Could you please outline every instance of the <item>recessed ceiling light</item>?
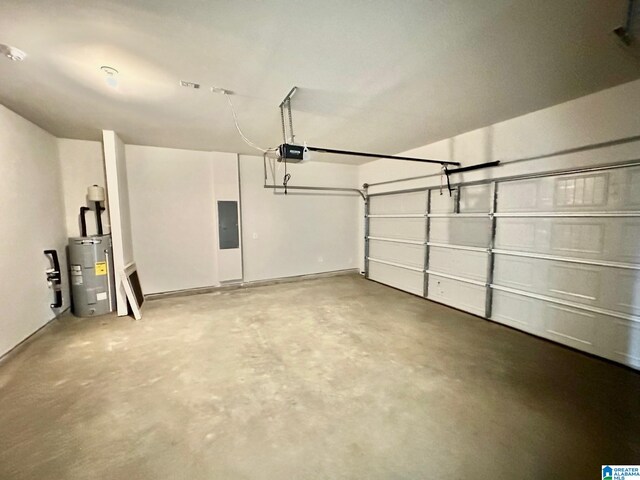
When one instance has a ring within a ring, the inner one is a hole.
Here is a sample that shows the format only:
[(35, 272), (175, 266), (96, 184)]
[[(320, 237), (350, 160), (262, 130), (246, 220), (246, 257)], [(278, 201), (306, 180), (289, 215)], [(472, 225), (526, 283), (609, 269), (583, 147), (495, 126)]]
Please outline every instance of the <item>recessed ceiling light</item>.
[(20, 61), (24, 60), (27, 55), (26, 53), (14, 47), (8, 45), (0, 44), (0, 53), (8, 58), (13, 61)]
[(108, 66), (101, 66), (100, 68), (104, 73), (106, 76), (106, 83), (111, 87), (117, 87), (118, 83), (118, 81), (117, 76), (119, 72), (115, 68)]

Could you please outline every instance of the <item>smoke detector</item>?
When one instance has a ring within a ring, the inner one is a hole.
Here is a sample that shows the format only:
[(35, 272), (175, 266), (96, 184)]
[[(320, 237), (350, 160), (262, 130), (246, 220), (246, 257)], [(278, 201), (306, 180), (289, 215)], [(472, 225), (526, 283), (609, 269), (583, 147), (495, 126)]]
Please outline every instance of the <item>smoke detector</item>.
[(9, 45), (0, 44), (0, 53), (5, 56), (9, 59), (13, 61), (21, 61), (25, 59), (27, 55), (26, 53), (16, 48)]
[(100, 67), (101, 71), (105, 74), (106, 80), (107, 85), (114, 88), (118, 86), (118, 78), (117, 78), (119, 71), (114, 68), (106, 65)]

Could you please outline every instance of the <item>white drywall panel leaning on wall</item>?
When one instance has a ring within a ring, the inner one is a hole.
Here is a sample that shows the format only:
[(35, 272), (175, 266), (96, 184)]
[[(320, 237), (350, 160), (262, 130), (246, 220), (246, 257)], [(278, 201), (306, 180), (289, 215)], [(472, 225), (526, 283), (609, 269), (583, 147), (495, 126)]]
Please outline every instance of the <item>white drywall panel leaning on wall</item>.
[[(357, 268), (358, 236), (361, 219), (359, 211), (362, 200), (359, 195), (339, 192), (316, 192), (290, 191), (288, 195), (263, 188), (264, 178), (262, 157), (240, 155), (240, 176), (242, 200), (242, 226), (245, 282)], [(288, 166), (292, 175), (290, 185), (331, 186), (353, 188), (358, 188), (357, 166), (316, 162), (312, 160), (308, 163)], [(283, 172), (281, 165), (275, 182), (281, 185)]]
[[(79, 236), (79, 210), (81, 206), (95, 207), (88, 204), (86, 197), (88, 186), (96, 184), (105, 188), (106, 184), (104, 166), (104, 152), (101, 142), (67, 139), (58, 139), (57, 142), (63, 179), (67, 232), (70, 237)], [(94, 212), (87, 212), (86, 219), (88, 234), (93, 234), (97, 232)], [(110, 232), (108, 204), (106, 204), (107, 211), (103, 212), (102, 216), (104, 231)]]
[[(117, 312), (119, 316), (126, 316), (128, 312), (125, 290), (122, 284), (121, 278), (126, 266), (134, 261), (133, 250), (127, 169), (124, 144), (115, 132), (104, 130), (103, 135), (103, 142), (108, 200), (110, 207), (110, 221), (113, 245), (114, 267), (116, 278), (116, 288)], [(144, 273), (139, 275), (144, 282)]]
[[(155, 293), (214, 286), (218, 285), (217, 264), (217, 239), (214, 184), (214, 164), (217, 155), (209, 152), (127, 145), (126, 150), (133, 235), (133, 246), (145, 293)], [(235, 161), (235, 154), (226, 154)]]
[(0, 271), (2, 275), (2, 287), (0, 291), (0, 301), (3, 311), (0, 317), (0, 355), (5, 353), (48, 322), (61, 310), (52, 310), (53, 293), (46, 281), (45, 270), (50, 268), (50, 262), (42, 252), (46, 249), (56, 249), (59, 255), (64, 282), (63, 293), (63, 309), (70, 305), (66, 284), (66, 234), (62, 182), (55, 137), (20, 116), (0, 105), (0, 189), (3, 199), (0, 203)]

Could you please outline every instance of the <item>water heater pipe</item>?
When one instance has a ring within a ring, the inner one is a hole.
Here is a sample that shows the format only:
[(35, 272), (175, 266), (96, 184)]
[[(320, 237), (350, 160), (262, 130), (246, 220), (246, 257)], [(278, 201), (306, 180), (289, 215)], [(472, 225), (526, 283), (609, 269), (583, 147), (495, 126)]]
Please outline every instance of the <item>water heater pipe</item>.
[(105, 208), (101, 207), (99, 201), (96, 201), (95, 204), (96, 216), (97, 234), (99, 235), (103, 235), (103, 230), (102, 219), (101, 215), (103, 210), (105, 210)]
[(80, 207), (80, 236), (85, 237), (87, 236), (86, 213), (86, 212), (90, 210), (90, 208), (86, 207)]

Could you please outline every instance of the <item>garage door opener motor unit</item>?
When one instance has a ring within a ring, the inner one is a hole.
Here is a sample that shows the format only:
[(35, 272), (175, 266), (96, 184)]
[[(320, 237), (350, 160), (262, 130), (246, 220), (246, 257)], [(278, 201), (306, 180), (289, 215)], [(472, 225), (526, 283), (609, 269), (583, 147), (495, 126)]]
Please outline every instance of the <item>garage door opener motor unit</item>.
[(91, 209), (84, 206), (80, 208), (80, 221), (81, 229), (80, 236), (69, 238), (68, 254), (69, 258), (71, 291), (72, 297), (72, 311), (74, 315), (82, 317), (95, 316), (105, 314), (115, 310), (115, 277), (113, 273), (113, 260), (111, 235), (103, 233), (101, 214), (106, 209), (100, 205), (105, 199), (104, 188), (94, 185), (89, 187), (87, 196), (88, 200), (94, 204), (95, 210), (97, 231), (96, 235), (87, 235), (85, 213)]

